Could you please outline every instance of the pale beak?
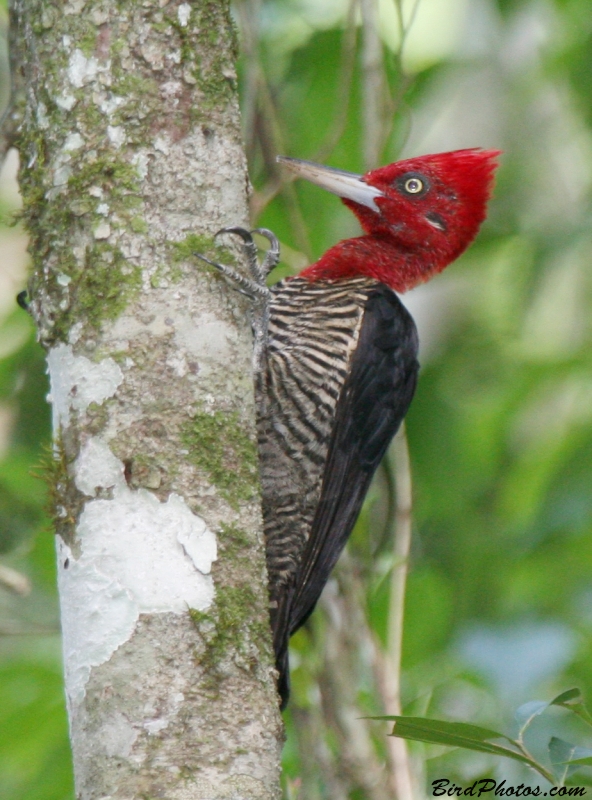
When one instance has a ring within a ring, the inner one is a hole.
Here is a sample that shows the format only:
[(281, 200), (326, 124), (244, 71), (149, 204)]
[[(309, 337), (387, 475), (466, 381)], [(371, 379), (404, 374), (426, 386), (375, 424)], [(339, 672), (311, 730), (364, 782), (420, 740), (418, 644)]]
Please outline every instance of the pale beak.
[(364, 182), (363, 176), (308, 161), (281, 156), (277, 156), (276, 160), (298, 176), (307, 180), (342, 198), (346, 198), (369, 208), (373, 211), (380, 213), (380, 209), (375, 202), (375, 198), (384, 196), (380, 190)]

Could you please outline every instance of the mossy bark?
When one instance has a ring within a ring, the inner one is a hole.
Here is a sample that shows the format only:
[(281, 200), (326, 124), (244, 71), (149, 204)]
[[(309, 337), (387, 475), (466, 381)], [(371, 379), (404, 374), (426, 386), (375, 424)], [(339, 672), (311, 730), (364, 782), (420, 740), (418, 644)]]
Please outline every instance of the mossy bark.
[(201, 798), (278, 798), (281, 730), (270, 641), (256, 458), (250, 334), (244, 300), (190, 255), (197, 241), (202, 252), (214, 252), (213, 234), (225, 225), (247, 224), (247, 181), (242, 145), (234, 64), (236, 44), (227, 2), (140, 0), (13, 0), (11, 41), (26, 99), (16, 143), (20, 154), (20, 180), (33, 267), (28, 289), (41, 343), (47, 348), (60, 464), (52, 493), (59, 533), (59, 573), (64, 625), (66, 683), (78, 798), (85, 800), (165, 797), (170, 800)]

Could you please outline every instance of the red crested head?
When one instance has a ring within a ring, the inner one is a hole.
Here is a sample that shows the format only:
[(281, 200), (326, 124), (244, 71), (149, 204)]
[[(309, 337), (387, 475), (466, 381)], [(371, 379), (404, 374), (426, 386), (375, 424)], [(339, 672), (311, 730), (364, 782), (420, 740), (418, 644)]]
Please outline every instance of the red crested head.
[(475, 237), (484, 218), (500, 151), (475, 149), (469, 149), (418, 157), (394, 163), (359, 176), (298, 160), (280, 159), (292, 170), (342, 197), (344, 203), (355, 213), (367, 235), (343, 241), (325, 253), (320, 260), (302, 272), (300, 276), (313, 280), (323, 279), (336, 280), (363, 275), (374, 278), (401, 292), (427, 280), (442, 270), (462, 253)]

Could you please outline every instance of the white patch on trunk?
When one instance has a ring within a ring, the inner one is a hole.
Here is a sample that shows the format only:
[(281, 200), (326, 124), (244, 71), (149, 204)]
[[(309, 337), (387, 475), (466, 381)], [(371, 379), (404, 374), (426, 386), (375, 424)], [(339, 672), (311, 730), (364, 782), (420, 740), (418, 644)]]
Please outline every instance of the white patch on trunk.
[(96, 363), (83, 356), (75, 356), (70, 345), (60, 344), (49, 352), (47, 361), (51, 387), (48, 399), (52, 404), (53, 428), (56, 436), (61, 427), (68, 427), (70, 419), (70, 408), (83, 413), (91, 402), (101, 404), (106, 399), (114, 395), (124, 377), (120, 368), (111, 357)]
[(97, 437), (92, 437), (86, 443), (80, 452), (75, 465), (75, 485), (83, 493), (91, 497), (95, 497), (99, 488), (108, 489), (116, 487), (120, 490), (127, 488), (124, 478), (124, 464), (114, 456), (108, 445), (101, 439)]
[(72, 95), (64, 94), (55, 98), (57, 105), (61, 108), (65, 110), (69, 111), (73, 108), (76, 103), (76, 98)]
[(125, 143), (126, 139), (124, 128), (121, 126), (108, 126), (107, 131), (108, 137), (112, 144), (117, 148), (119, 148)]
[(112, 94), (100, 103), (100, 108), (102, 112), (108, 116), (110, 116), (126, 101), (123, 97)]
[(187, 3), (182, 3), (178, 8), (178, 19), (181, 26), (186, 27), (188, 23), (191, 13), (191, 6)]
[(82, 700), (92, 668), (108, 661), (112, 654), (131, 637), (141, 613), (186, 613), (189, 607), (204, 611), (211, 605), (214, 595), (211, 567), (217, 556), (216, 538), (203, 519), (192, 513), (181, 497), (172, 493), (164, 504), (145, 489), (131, 490), (126, 485), (122, 463), (114, 456), (105, 442), (95, 436), (86, 443), (75, 464), (75, 484), (81, 492), (94, 497), (99, 489), (112, 489), (112, 499), (90, 499), (80, 517), (76, 532), (80, 553), (77, 558), (62, 539), (58, 536), (58, 576), (64, 635), (63, 640), (67, 695), (71, 712)]
[(100, 729), (100, 740), (106, 754), (110, 757), (116, 757), (125, 758), (129, 757), (133, 746), (139, 734), (132, 726), (124, 714), (117, 712), (112, 717), (107, 719)]
[(175, 339), (174, 355), (167, 360), (167, 364), (176, 371), (180, 377), (187, 373), (189, 359), (198, 362), (200, 381), (216, 373), (219, 363), (232, 363), (242, 345), (235, 328), (225, 321), (216, 319), (209, 311), (203, 311), (198, 319), (183, 311), (183, 297), (179, 295), (176, 290), (170, 290), (161, 300), (164, 309), (162, 313), (156, 314), (148, 324), (130, 316), (122, 316), (112, 325), (112, 336), (122, 350), (127, 348), (127, 342), (144, 333), (148, 332), (155, 336), (160, 336), (173, 330)]
[(110, 224), (106, 222), (102, 222), (93, 230), (93, 234), (95, 239), (99, 240), (103, 240), (108, 239), (111, 234), (111, 229)]
[(98, 60), (94, 57), (86, 58), (80, 49), (76, 49), (70, 57), (67, 72), (69, 80), (74, 87), (79, 88), (93, 80), (96, 76), (98, 72), (99, 66)]
[(68, 135), (65, 142), (63, 146), (63, 151), (74, 151), (80, 149), (84, 144), (84, 140), (81, 135), (77, 132)]

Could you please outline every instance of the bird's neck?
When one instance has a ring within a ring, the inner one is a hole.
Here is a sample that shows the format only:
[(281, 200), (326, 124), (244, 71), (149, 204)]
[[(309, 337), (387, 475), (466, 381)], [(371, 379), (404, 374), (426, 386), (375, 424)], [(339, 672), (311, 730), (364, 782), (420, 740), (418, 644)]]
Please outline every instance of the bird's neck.
[(430, 249), (409, 251), (388, 238), (374, 235), (367, 235), (342, 241), (330, 249), (316, 262), (300, 273), (300, 277), (311, 281), (322, 280), (344, 280), (355, 277), (366, 276), (382, 282), (398, 292), (402, 293), (427, 280), (446, 267), (450, 260), (442, 254)]

